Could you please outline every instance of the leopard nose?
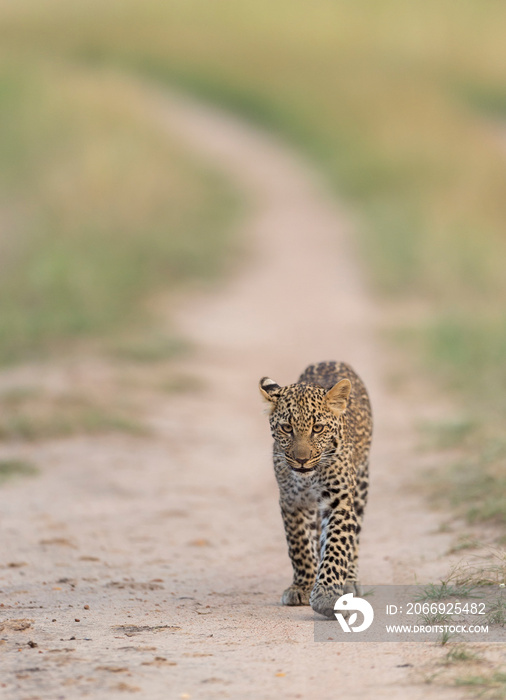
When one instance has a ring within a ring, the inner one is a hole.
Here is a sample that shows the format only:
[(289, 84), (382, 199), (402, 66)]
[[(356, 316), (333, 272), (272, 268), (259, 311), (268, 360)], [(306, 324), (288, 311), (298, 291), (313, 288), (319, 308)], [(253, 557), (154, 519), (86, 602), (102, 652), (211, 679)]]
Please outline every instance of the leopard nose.
[(296, 458), (296, 460), (302, 467), (307, 462), (309, 458)]

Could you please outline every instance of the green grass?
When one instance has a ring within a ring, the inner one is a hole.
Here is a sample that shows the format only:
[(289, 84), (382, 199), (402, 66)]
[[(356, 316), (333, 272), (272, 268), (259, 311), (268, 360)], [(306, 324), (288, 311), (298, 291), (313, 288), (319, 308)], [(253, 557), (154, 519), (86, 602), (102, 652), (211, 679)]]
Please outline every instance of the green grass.
[[(147, 301), (161, 291), (170, 291), (193, 280), (210, 280), (227, 267), (232, 246), (229, 218), (237, 203), (224, 181), (189, 158), (137, 104), (140, 97), (110, 76), (92, 76), (73, 66), (57, 65), (20, 55), (8, 60), (4, 54), (0, 71), (0, 204), (4, 226), (1, 243), (0, 308), (0, 362), (9, 362), (46, 355), (70, 340), (96, 336), (112, 336), (149, 318)], [(178, 341), (167, 339), (163, 351), (173, 350)], [(155, 353), (160, 354), (163, 345), (159, 342)]]
[(477, 429), (477, 424), (468, 418), (454, 416), (450, 420), (442, 421), (426, 421), (419, 426), (421, 432), (425, 439), (423, 446), (429, 449), (442, 449), (461, 448), (466, 445), (472, 440)]
[(471, 662), (473, 663), (480, 662), (480, 657), (469, 649), (463, 644), (456, 644), (447, 652), (444, 662), (446, 665), (452, 664), (467, 663)]
[(456, 633), (453, 633), (447, 630), (444, 630), (441, 635), (439, 639), (439, 643), (441, 646), (445, 646), (451, 639), (457, 636)]
[(503, 672), (498, 670), (487, 672), (486, 667), (491, 665), (487, 655), (488, 649), (480, 645), (480, 654), (476, 653), (476, 647), (471, 648), (462, 642), (452, 642), (447, 638), (452, 635), (447, 634), (441, 641), (441, 646), (449, 648), (440, 661), (432, 665), (432, 673), (425, 675), (425, 682), (440, 687), (458, 687), (466, 692), (465, 697), (490, 698), (503, 698), (502, 678)]
[(437, 612), (439, 613), (424, 614), (419, 616), (417, 619), (425, 625), (433, 626), (434, 625), (446, 625), (453, 621), (453, 619), (451, 615)]
[(34, 465), (27, 461), (13, 458), (14, 459), (4, 459), (0, 460), (0, 484), (5, 481), (14, 477), (23, 476), (33, 476), (38, 474), (38, 470)]
[(465, 688), (475, 697), (486, 698), (492, 700), (499, 700), (506, 697), (506, 672), (497, 671), (489, 674), (471, 675), (467, 675), (456, 678), (454, 682), (457, 687)]
[(449, 555), (457, 553), (466, 550), (478, 549), (481, 545), (480, 541), (469, 536), (464, 535), (458, 538), (456, 542), (448, 549), (447, 554)]
[(464, 598), (473, 597), (472, 587), (459, 585), (452, 585), (445, 581), (443, 581), (439, 584), (429, 584), (424, 587), (422, 595), (417, 599), (420, 601), (437, 601), (444, 600), (450, 597), (455, 597)]
[(504, 120), (506, 117), (506, 89), (501, 82), (495, 83), (485, 83), (476, 83), (468, 82), (462, 85), (456, 87), (457, 93), (475, 109), (479, 110), (488, 117), (492, 117), (498, 120)]
[(498, 526), (498, 532), (503, 535), (506, 524), (506, 475), (504, 471), (504, 461), (506, 449), (502, 443), (490, 439), (484, 443), (483, 449), (436, 471), (431, 471), (428, 478), (429, 488), (432, 502), (444, 507), (450, 506), (456, 514), (465, 518), (469, 524), (494, 524)]

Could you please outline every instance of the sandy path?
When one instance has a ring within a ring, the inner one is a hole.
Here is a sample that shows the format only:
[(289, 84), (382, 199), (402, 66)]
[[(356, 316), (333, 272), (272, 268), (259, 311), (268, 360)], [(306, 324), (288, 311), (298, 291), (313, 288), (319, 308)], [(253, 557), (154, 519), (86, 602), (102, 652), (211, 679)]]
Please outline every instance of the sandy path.
[(0, 629), (1, 688), (7, 698), (121, 697), (130, 691), (143, 698), (392, 698), (461, 697), (457, 692), (413, 684), (414, 672), (440, 651), (424, 644), (314, 644), (311, 609), (281, 607), (278, 599), (291, 576), (270, 462), (270, 439), (257, 388), (258, 379), (266, 373), (282, 383), (291, 383), (308, 363), (327, 358), (350, 361), (369, 386), (376, 418), (371, 491), (362, 547), (361, 576), (365, 584), (434, 580), (448, 568), (442, 557), (450, 536), (434, 533), (438, 523), (419, 497), (405, 488), (418, 464), (413, 453), (412, 428), (416, 415), (409, 402), (391, 396), (385, 384), (386, 355), (377, 338), (378, 309), (365, 288), (354, 257), (344, 219), (314, 172), (273, 138), (227, 116), (187, 101), (142, 93), (147, 118), (156, 119), (235, 181), (251, 204), (241, 232), (251, 253), (239, 272), (217, 292), (183, 299), (176, 310), (178, 327), (198, 344), (198, 352), (179, 366), (204, 381), (204, 390), (161, 399), (151, 417), (157, 436), (144, 439), (126, 437), (82, 438), (22, 448), (42, 467), (41, 477), (11, 482), (0, 489), (2, 538), (0, 581), (2, 619), (29, 619), (28, 630)]

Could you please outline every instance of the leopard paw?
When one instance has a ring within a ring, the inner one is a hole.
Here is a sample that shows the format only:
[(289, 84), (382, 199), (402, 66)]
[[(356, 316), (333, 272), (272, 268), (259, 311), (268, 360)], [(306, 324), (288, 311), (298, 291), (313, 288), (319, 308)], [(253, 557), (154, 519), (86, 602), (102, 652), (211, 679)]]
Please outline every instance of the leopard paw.
[(323, 586), (320, 584), (316, 584), (313, 589), (310, 596), (310, 605), (314, 611), (326, 617), (333, 618), (334, 616), (334, 606), (337, 599), (343, 594), (343, 590), (341, 586)]
[(292, 606), (309, 605), (309, 597), (311, 592), (311, 588), (303, 588), (292, 583), (282, 594), (281, 602), (283, 605)]
[(363, 593), (363, 588), (360, 582), (356, 580), (349, 580), (345, 582), (344, 591), (345, 594), (351, 593), (358, 597), (362, 597)]

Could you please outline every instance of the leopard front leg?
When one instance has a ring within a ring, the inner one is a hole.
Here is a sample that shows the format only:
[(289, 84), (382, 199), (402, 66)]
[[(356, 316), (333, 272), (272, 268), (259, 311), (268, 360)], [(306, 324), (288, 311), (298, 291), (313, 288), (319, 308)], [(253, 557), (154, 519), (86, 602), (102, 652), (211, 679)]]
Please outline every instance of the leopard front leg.
[(281, 503), (281, 509), (289, 554), (294, 572), (293, 582), (283, 593), (281, 600), (282, 604), (291, 606), (302, 605), (309, 605), (309, 597), (314, 585), (316, 575), (318, 555), (317, 509), (297, 507), (288, 508)]
[(353, 593), (358, 596), (361, 596), (363, 592), (358, 575), (358, 558), (360, 534), (362, 529), (363, 517), (368, 495), (369, 479), (369, 467), (367, 458), (358, 471), (356, 483), (354, 502), (354, 509), (357, 519), (357, 523), (355, 537), (355, 545), (348, 572), (348, 576), (343, 593)]
[(354, 508), (354, 496), (353, 491), (345, 491), (334, 495), (331, 504), (325, 507), (322, 514), (320, 549), (321, 556), (317, 574), (317, 580), (310, 596), (310, 604), (314, 611), (328, 617), (333, 617), (335, 600), (343, 594), (349, 576), (350, 568), (353, 569), (357, 523), (357, 518)]

